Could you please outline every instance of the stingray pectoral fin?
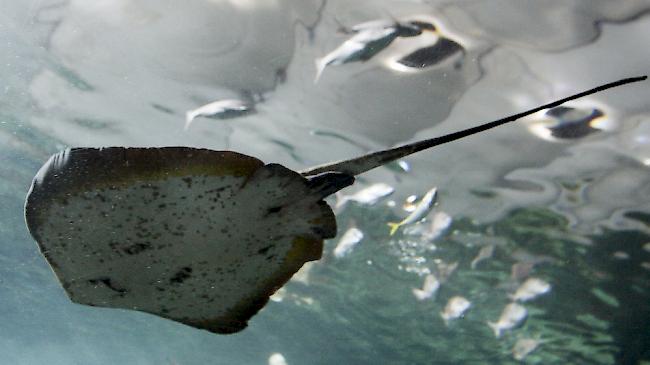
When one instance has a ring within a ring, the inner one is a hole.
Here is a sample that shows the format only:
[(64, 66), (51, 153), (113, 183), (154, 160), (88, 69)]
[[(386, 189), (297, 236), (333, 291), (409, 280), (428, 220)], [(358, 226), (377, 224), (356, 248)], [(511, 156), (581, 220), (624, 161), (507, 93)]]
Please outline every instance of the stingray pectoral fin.
[(517, 120), (542, 110), (556, 107), (562, 105), (563, 103), (612, 88), (635, 82), (646, 80), (648, 76), (641, 76), (639, 77), (628, 78), (602, 85), (555, 101), (538, 107), (497, 120), (460, 131), (438, 137), (415, 142), (394, 148), (370, 153), (359, 157), (325, 164), (313, 167), (299, 172), (304, 176), (309, 176), (328, 171), (337, 171), (355, 176), (375, 168), (415, 153), (424, 150), (473, 135)]

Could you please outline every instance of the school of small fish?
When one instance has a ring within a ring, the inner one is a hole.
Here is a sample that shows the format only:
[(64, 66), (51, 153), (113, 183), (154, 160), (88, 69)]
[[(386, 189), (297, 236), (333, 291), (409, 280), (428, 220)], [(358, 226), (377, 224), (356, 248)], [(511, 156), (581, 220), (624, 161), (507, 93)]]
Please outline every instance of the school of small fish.
[[(510, 284), (506, 285), (512, 292), (508, 296), (511, 302), (504, 307), (498, 319), (486, 322), (498, 339), (504, 332), (516, 329), (522, 325), (528, 316), (528, 311), (521, 303), (528, 302), (551, 291), (551, 284), (539, 278), (529, 276), (537, 265), (556, 263), (555, 259), (546, 255), (533, 254), (519, 248), (509, 255), (517, 261), (512, 265)], [(433, 187), (418, 201), (415, 195), (406, 200), (412, 207), (408, 216), (400, 222), (389, 223), (391, 236), (401, 227), (408, 226), (405, 230), (405, 235), (418, 235), (422, 241), (432, 241), (440, 237), (451, 225), (452, 217), (442, 211), (430, 214), (437, 201), (437, 188)], [(434, 269), (425, 275), (421, 287), (411, 288), (411, 292), (417, 301), (435, 300), (437, 293), (459, 267), (459, 261), (447, 262), (441, 259), (434, 259)], [(338, 195), (336, 205), (340, 208), (351, 201), (361, 204), (371, 205), (393, 193), (394, 189), (387, 184), (379, 183), (369, 186), (351, 195)], [(452, 321), (464, 316), (472, 306), (472, 302), (464, 296), (456, 295), (449, 299), (439, 314), (447, 326)], [(363, 233), (355, 226), (345, 232), (334, 250), (334, 257), (341, 258), (346, 257), (363, 238)], [(512, 356), (520, 362), (540, 345), (540, 341), (532, 338), (520, 338), (512, 349)], [(482, 244), (480, 249), (469, 265), (471, 270), (477, 270), (482, 262), (491, 259), (499, 243), (489, 241)], [(517, 285), (516, 290), (509, 285)]]

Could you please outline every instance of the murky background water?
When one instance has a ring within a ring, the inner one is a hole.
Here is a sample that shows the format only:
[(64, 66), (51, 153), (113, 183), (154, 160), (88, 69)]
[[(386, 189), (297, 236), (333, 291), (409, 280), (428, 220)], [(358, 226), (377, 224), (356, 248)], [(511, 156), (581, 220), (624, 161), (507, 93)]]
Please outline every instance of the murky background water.
[[(235, 150), (298, 169), (472, 126), (608, 81), (649, 72), (650, 1), (404, 1), (100, 0), (7, 0), (0, 3), (0, 192), (3, 201), (0, 210), (0, 362), (10, 364), (265, 364), (283, 360), (288, 364), (503, 364), (514, 363), (627, 364), (650, 363), (650, 87), (648, 82), (603, 93), (492, 131), (422, 153), (364, 175), (346, 196), (377, 183), (389, 184), (396, 192), (371, 204), (353, 201), (338, 207), (339, 239), (327, 242), (323, 259), (301, 271), (239, 335), (218, 336), (142, 313), (85, 307), (70, 303), (26, 230), (22, 214), (23, 200), (33, 175), (49, 155), (67, 146), (156, 146), (179, 145)], [(315, 84), (316, 62), (351, 37), (338, 31), (369, 20), (418, 20), (435, 25), (437, 31), (397, 39), (368, 61), (327, 66)], [(486, 321), (496, 322), (518, 288), (531, 277), (551, 285), (545, 293), (520, 303), (527, 311), (526, 319), (497, 337)], [(226, 97), (255, 103), (255, 113), (228, 120), (197, 119), (184, 132), (185, 112)], [(433, 186), (438, 186), (438, 203), (425, 221), (390, 235), (386, 223), (404, 218), (415, 196), (420, 197)], [(338, 256), (333, 252), (344, 232), (355, 226), (364, 237)], [(452, 297), (464, 297), (470, 305), (459, 318), (441, 317)], [(521, 360), (519, 348), (527, 343), (538, 346)], [(424, 284), (430, 274), (441, 284), (435, 292)]]

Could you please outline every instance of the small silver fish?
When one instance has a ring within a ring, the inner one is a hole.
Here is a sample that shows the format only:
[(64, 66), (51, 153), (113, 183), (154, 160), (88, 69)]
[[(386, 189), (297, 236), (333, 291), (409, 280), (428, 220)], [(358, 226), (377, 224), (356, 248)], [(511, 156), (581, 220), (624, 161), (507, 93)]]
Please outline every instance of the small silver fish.
[(398, 37), (414, 37), (420, 35), (424, 31), (430, 31), (434, 32), (437, 30), (433, 24), (421, 21), (414, 20), (405, 22), (400, 22), (396, 20), (390, 21), (379, 20), (361, 23), (350, 28), (342, 27), (339, 30), (344, 33), (354, 35), (334, 50), (323, 57), (316, 60), (316, 67), (317, 71), (315, 76), (314, 83), (318, 82), (325, 68), (329, 65), (340, 65), (351, 62), (362, 61), (367, 61), (386, 48)]
[(479, 263), (484, 260), (491, 258), (494, 252), (495, 245), (491, 244), (488, 245), (483, 247), (479, 252), (476, 257), (472, 260), (471, 265), (471, 269), (475, 269), (478, 263)]
[(430, 212), (434, 205), (436, 201), (437, 195), (437, 187), (434, 187), (428, 191), (420, 201), (413, 212), (410, 213), (405, 219), (400, 222), (389, 222), (388, 224), (390, 228), (390, 235), (394, 235), (401, 226), (408, 224), (414, 223), (420, 220), (426, 216)]
[(393, 187), (384, 183), (375, 183), (351, 195), (337, 195), (337, 201), (335, 205), (335, 209), (341, 209), (348, 201), (354, 201), (362, 204), (366, 204), (370, 205), (374, 204), (382, 198), (391, 194), (395, 191)]
[(528, 277), (534, 268), (535, 264), (528, 262), (518, 262), (513, 264), (511, 268), (511, 280), (517, 283)]
[(626, 260), (630, 259), (630, 255), (626, 252), (622, 251), (617, 251), (612, 254), (613, 259), (614, 258), (620, 260)]
[(540, 279), (531, 277), (524, 282), (515, 292), (510, 298), (515, 301), (525, 302), (533, 299), (543, 294), (548, 293), (551, 289), (551, 285), (545, 281)]
[(514, 328), (523, 322), (526, 318), (528, 314), (526, 308), (519, 304), (513, 302), (508, 304), (503, 310), (497, 322), (487, 322), (494, 332), (495, 335), (498, 339), (501, 335), (502, 331), (507, 330)]
[(512, 258), (519, 262), (529, 262), (535, 265), (550, 263), (552, 264), (557, 263), (558, 260), (548, 255), (533, 254), (523, 249), (517, 249), (510, 254)]
[(287, 365), (287, 363), (285, 357), (280, 353), (275, 353), (271, 354), (268, 360), (268, 365)]
[(341, 258), (347, 255), (353, 248), (357, 244), (363, 239), (364, 235), (362, 231), (355, 227), (352, 227), (345, 232), (338, 243), (333, 252), (335, 257)]
[(340, 65), (351, 62), (368, 60), (387, 47), (393, 42), (398, 35), (397, 31), (393, 28), (373, 28), (360, 31), (344, 42), (338, 47), (323, 57), (316, 60), (316, 67), (317, 71), (315, 76), (314, 83), (318, 82), (325, 68), (329, 65)]
[(437, 271), (439, 279), (441, 283), (444, 283), (448, 281), (451, 275), (457, 268), (459, 264), (457, 261), (451, 263), (447, 263), (443, 261), (439, 261), (436, 265), (437, 267)]
[(440, 314), (443, 319), (447, 324), (451, 319), (456, 319), (464, 315), (464, 314), (471, 306), (471, 302), (465, 298), (461, 296), (455, 296), (450, 298), (446, 305), (444, 309)]
[(253, 111), (253, 108), (251, 104), (237, 99), (223, 99), (225, 100), (220, 100), (204, 105), (196, 109), (186, 112), (186, 117), (184, 130), (188, 130), (193, 120), (198, 117), (203, 117), (215, 119), (227, 119), (245, 115)]
[(428, 274), (425, 278), (422, 289), (414, 288), (411, 290), (416, 298), (421, 301), (431, 298), (436, 292), (440, 288), (440, 283), (436, 277), (432, 274)]
[(512, 349), (512, 354), (514, 358), (518, 361), (522, 361), (527, 356), (535, 350), (543, 342), (539, 339), (527, 338), (521, 338), (517, 340)]
[(428, 230), (423, 234), (423, 238), (429, 241), (433, 241), (439, 237), (448, 229), (452, 222), (452, 217), (444, 212), (436, 212), (431, 219), (431, 223)]

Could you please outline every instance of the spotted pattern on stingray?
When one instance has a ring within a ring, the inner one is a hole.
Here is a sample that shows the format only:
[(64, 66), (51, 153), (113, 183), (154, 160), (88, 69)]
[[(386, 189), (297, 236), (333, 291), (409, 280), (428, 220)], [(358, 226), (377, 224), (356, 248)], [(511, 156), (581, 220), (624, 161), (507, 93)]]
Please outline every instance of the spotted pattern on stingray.
[(53, 156), (36, 177), (27, 199), (26, 218), (30, 231), (71, 299), (80, 304), (140, 310), (214, 332), (229, 333), (243, 329), (249, 319), (268, 301), (268, 297), (283, 284), (307, 261), (321, 258), (323, 238), (332, 238), (336, 233), (335, 218), (329, 206), (310, 190), (306, 178), (278, 164), (264, 164), (255, 158), (232, 152), (171, 147), (150, 149), (138, 148), (72, 149)]

